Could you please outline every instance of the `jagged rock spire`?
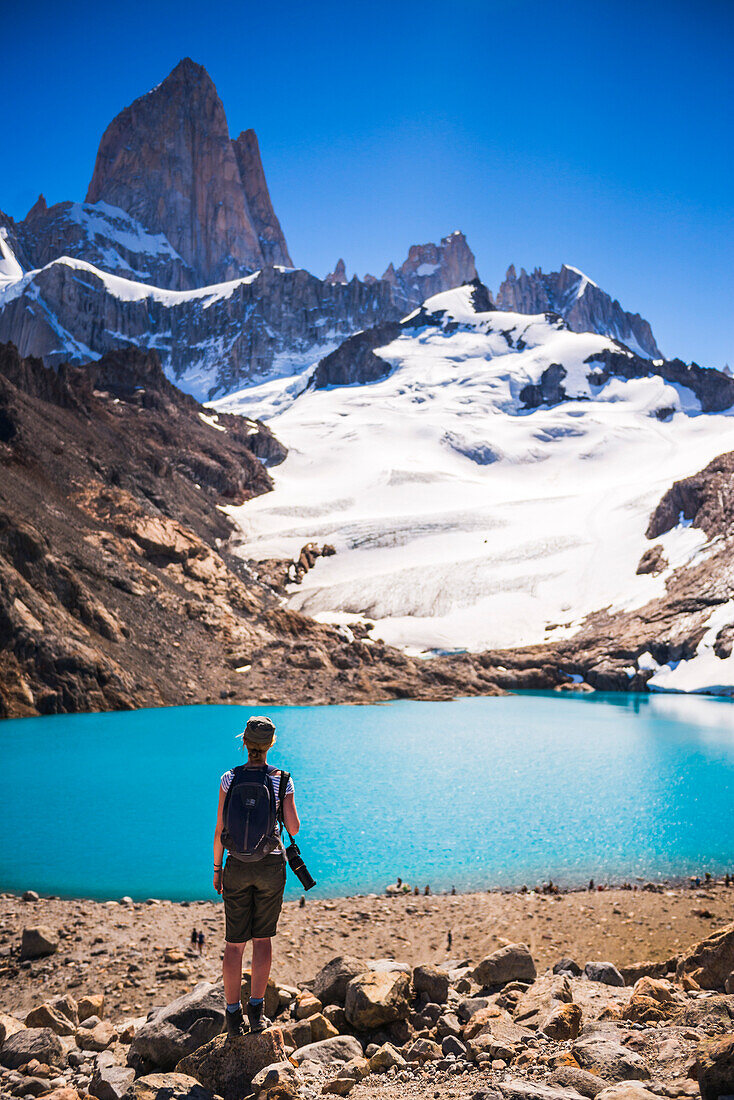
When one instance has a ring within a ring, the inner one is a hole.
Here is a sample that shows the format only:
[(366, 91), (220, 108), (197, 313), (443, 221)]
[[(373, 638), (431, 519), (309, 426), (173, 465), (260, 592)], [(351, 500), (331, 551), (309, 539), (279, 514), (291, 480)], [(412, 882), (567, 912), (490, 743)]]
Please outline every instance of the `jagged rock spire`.
[(237, 159), (229, 134), (224, 108), (206, 68), (185, 57), (161, 84), (126, 107), (108, 126), (102, 138), (87, 195), (87, 202), (105, 201), (128, 212), (152, 232), (162, 232), (203, 283), (217, 282), (263, 266), (263, 255), (257, 231), (251, 217)]

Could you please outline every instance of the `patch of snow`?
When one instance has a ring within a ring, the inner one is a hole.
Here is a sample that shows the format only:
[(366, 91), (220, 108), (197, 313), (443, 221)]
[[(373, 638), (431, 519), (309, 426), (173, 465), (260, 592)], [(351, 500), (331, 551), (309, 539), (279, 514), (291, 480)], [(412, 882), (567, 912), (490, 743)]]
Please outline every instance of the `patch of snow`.
[(429, 276), (435, 273), (440, 268), (440, 264), (436, 263), (435, 264), (423, 263), (418, 266), (414, 274), (421, 277)]
[(222, 425), (218, 423), (218, 418), (216, 414), (211, 415), (207, 415), (199, 411), (199, 418), (205, 423), (218, 431), (226, 433), (226, 428)]
[(697, 648), (693, 658), (657, 667), (647, 686), (652, 690), (658, 691), (724, 695), (734, 695), (734, 651), (727, 657), (718, 657), (714, 650), (716, 639), (722, 628), (734, 624), (734, 599), (716, 608), (707, 621), (707, 630)]
[(21, 279), (23, 275), (23, 271), (8, 240), (7, 228), (0, 226), (0, 289), (7, 285), (11, 285)]

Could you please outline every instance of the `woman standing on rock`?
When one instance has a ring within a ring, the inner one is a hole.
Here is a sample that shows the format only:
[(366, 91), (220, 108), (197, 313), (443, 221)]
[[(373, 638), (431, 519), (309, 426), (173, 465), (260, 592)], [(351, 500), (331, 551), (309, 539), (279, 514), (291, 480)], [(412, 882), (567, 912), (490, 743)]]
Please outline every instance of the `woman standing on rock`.
[[(269, 1024), (263, 1014), (264, 998), (272, 962), (272, 943), (281, 909), (286, 875), (286, 859), (281, 837), (281, 823), (293, 837), (299, 831), (300, 823), (295, 804), (293, 781), (288, 773), (267, 764), (267, 753), (275, 741), (275, 726), (267, 716), (250, 717), (242, 736), (243, 746), (248, 754), (246, 763), (228, 771), (221, 777), (217, 821), (213, 845), (214, 889), (223, 895), (226, 927), (223, 972), (225, 996), (227, 1002), (226, 1025), (228, 1035), (244, 1034), (244, 1021), (241, 1001), (242, 961), (247, 941), (252, 940), (252, 967), (250, 996), (246, 1007), (250, 1031), (261, 1031)], [(222, 863), (225, 847), (229, 854), (223, 870)]]

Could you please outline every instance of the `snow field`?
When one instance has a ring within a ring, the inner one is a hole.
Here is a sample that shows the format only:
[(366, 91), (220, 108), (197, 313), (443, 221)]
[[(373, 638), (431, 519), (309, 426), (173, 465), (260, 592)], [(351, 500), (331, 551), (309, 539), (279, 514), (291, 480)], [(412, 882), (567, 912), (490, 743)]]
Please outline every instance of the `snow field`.
[[(321, 560), (289, 594), (289, 606), (326, 621), (348, 624), (361, 617), (375, 622), (374, 636), (414, 652), (518, 646), (572, 635), (585, 615), (602, 607), (637, 607), (663, 591), (665, 577), (636, 576), (637, 563), (649, 543), (644, 534), (652, 510), (673, 481), (699, 470), (718, 454), (734, 448), (734, 416), (701, 414), (695, 396), (656, 377), (589, 385), (587, 356), (615, 344), (603, 336), (574, 333), (540, 318), (499, 312), (474, 314), (469, 287), (431, 298), (425, 308), (446, 311), (443, 327), (407, 330), (379, 353), (394, 369), (383, 382), (304, 392), (305, 376), (245, 390), (214, 406), (265, 419), (289, 450), (287, 461), (273, 470), (275, 491), (230, 511), (244, 533), (246, 558), (293, 557), (307, 541), (332, 542), (339, 553)], [(518, 393), (554, 362), (566, 368), (565, 388), (576, 399), (527, 412)], [(705, 552), (701, 532), (681, 528), (660, 540), (677, 565)], [(653, 415), (663, 407), (676, 410), (666, 423)], [(447, 321), (460, 322), (457, 331), (446, 330)]]

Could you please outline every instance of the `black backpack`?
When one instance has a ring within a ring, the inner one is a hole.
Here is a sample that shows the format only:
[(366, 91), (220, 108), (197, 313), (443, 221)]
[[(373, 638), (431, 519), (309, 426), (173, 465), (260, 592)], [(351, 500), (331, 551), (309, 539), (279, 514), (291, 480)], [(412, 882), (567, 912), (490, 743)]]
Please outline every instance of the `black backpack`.
[(290, 774), (280, 771), (279, 798), (277, 805), (271, 770), (267, 765), (258, 767), (241, 765), (233, 769), (233, 778), (225, 797), (223, 812), (223, 825), (221, 839), (224, 847), (237, 857), (246, 861), (256, 861), (280, 848), (280, 827), (282, 823), (283, 803)]

